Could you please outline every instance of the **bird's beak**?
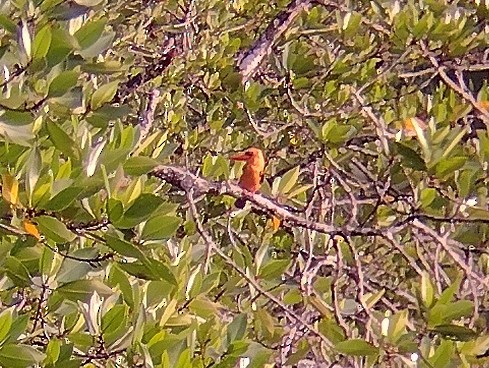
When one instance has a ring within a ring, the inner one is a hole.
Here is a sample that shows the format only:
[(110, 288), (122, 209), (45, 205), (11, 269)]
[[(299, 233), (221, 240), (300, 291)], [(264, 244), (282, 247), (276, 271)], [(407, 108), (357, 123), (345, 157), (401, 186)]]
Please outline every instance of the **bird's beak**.
[(250, 158), (243, 153), (241, 153), (228, 157), (232, 160), (237, 161), (246, 161)]

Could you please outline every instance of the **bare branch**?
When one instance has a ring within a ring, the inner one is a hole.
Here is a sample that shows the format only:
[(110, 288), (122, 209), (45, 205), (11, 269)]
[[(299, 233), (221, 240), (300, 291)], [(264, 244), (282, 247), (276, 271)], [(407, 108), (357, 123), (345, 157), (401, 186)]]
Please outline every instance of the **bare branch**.
[(299, 322), (312, 333), (319, 338), (326, 346), (331, 347), (333, 346), (332, 342), (301, 316), (295, 312), (286, 307), (284, 303), (272, 294), (264, 289), (253, 276), (238, 266), (231, 257), (228, 256), (224, 251), (219, 248), (212, 238), (204, 228), (199, 216), (197, 209), (193, 200), (193, 189), (189, 188), (187, 191), (187, 196), (190, 210), (198, 231), (209, 248), (211, 249), (223, 259), (225, 263), (235, 270), (242, 277), (256, 289), (260, 293), (285, 312), (289, 317), (298, 322)]
[[(464, 99), (468, 102), (481, 114), (480, 118), (487, 124), (489, 124), (489, 112), (483, 109), (463, 83), (459, 85), (452, 80), (446, 73), (446, 67), (441, 65), (429, 50), (427, 46), (424, 41), (420, 41), (420, 45), (425, 55), (436, 69), (439, 74), (441, 78), (447, 85)], [(460, 84), (461, 78), (460, 76), (458, 79)], [(460, 69), (457, 73), (461, 73)]]

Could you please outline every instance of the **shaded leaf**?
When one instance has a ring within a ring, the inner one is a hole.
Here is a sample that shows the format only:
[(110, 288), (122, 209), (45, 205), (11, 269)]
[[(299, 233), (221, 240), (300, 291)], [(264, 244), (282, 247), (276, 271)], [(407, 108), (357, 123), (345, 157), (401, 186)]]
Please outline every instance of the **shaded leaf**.
[(77, 199), (79, 195), (83, 192), (84, 188), (71, 186), (64, 189), (58, 193), (52, 198), (49, 201), (44, 207), (48, 210), (55, 211), (61, 211), (67, 208)]
[(134, 202), (124, 213), (122, 217), (115, 225), (119, 228), (131, 228), (144, 221), (151, 217), (153, 214), (164, 202), (162, 198), (149, 193), (142, 193)]
[(148, 240), (167, 239), (173, 236), (184, 220), (176, 216), (171, 216), (162, 214), (164, 215), (158, 215), (154, 217), (147, 221), (143, 229), (141, 236), (142, 240)]
[(33, 347), (27, 345), (21, 344), (8, 344), (0, 347), (0, 363), (3, 367), (16, 368), (25, 368), (30, 367), (39, 363), (45, 358), (45, 355)]
[(109, 247), (121, 255), (138, 259), (140, 260), (145, 258), (145, 256), (139, 249), (129, 242), (108, 234), (106, 234), (105, 238), (108, 247)]
[(137, 156), (135, 157), (131, 157), (124, 163), (123, 167), (125, 172), (129, 175), (133, 175), (137, 176), (145, 174), (149, 172), (156, 167), (159, 163), (155, 160), (151, 158), (143, 156)]
[(51, 140), (55, 147), (68, 156), (76, 160), (80, 159), (79, 158), (79, 153), (77, 149), (77, 146), (71, 137), (56, 123), (50, 120), (47, 120), (46, 125), (47, 130), (49, 133), (49, 139)]
[(241, 340), (244, 336), (246, 331), (247, 325), (247, 318), (246, 314), (238, 314), (233, 320), (227, 327), (227, 339), (228, 343), (231, 343), (237, 340)]
[(26, 287), (31, 285), (31, 276), (28, 270), (20, 260), (11, 256), (5, 258), (4, 266), (10, 279), (18, 286), (22, 287)]
[(79, 77), (79, 73), (75, 71), (63, 71), (54, 78), (51, 82), (49, 86), (47, 97), (49, 98), (56, 97), (61, 97), (76, 86)]
[(468, 341), (473, 339), (477, 337), (478, 333), (471, 329), (463, 326), (451, 324), (442, 324), (444, 325), (439, 325), (430, 330), (435, 333), (439, 334), (448, 339), (459, 341)]

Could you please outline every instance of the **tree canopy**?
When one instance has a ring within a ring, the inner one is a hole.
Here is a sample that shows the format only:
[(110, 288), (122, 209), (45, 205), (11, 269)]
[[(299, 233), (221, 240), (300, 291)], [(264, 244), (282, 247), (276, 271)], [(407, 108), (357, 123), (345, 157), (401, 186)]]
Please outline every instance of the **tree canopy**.
[[(488, 321), (489, 257), (486, 247), (489, 235), (488, 183), (489, 123), (488, 73), (489, 9), (485, 1), (413, 0), (386, 1), (264, 0), (5, 0), (0, 2), (0, 162), (1, 166), (0, 239), (0, 366), (8, 367), (415, 367), (467, 367), (487, 364), (489, 347)], [(237, 185), (243, 164), (229, 160), (230, 155), (252, 146), (263, 150), (267, 163), (261, 191), (251, 194)], [(245, 209), (237, 209), (233, 202), (242, 197), (248, 201)]]

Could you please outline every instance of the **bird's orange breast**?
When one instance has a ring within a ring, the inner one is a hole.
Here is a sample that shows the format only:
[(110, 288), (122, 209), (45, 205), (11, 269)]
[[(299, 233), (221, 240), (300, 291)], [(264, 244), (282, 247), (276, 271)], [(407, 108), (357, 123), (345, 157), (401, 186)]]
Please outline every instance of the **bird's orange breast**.
[(263, 169), (251, 166), (247, 164), (244, 168), (241, 176), (239, 181), (239, 185), (243, 188), (253, 193), (260, 189), (263, 175)]

